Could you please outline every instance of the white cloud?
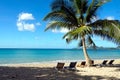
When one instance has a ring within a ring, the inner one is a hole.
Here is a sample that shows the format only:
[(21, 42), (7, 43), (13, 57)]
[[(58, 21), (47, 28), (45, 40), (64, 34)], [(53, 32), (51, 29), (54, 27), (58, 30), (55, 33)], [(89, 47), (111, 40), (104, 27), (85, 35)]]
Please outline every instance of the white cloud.
[(105, 19), (110, 20), (114, 20), (114, 17), (113, 16), (109, 16)]
[[(35, 26), (40, 26), (41, 24), (39, 22), (35, 23), (32, 22), (34, 19), (35, 21), (35, 19), (31, 13), (20, 13), (18, 16), (18, 18), (16, 24), (18, 28), (19, 31), (30, 31), (34, 32), (35, 30)], [(31, 20), (31, 23), (26, 22), (29, 21), (30, 21)]]
[(20, 13), (18, 17), (18, 21), (29, 20), (34, 20), (34, 18), (32, 14), (30, 13)]
[(67, 33), (69, 30), (65, 28), (61, 28), (60, 30), (54, 29), (53, 28), (52, 32), (57, 33)]
[(24, 23), (24, 29), (30, 31), (34, 31), (35, 29), (35, 25), (34, 24), (30, 24), (26, 23), (25, 25)]
[(22, 23), (21, 22), (17, 22), (17, 26), (19, 31), (23, 31), (23, 27), (24, 28)]
[(25, 23), (21, 22), (17, 22), (17, 26), (19, 31), (30, 31), (34, 32), (35, 30), (35, 25), (33, 24)]

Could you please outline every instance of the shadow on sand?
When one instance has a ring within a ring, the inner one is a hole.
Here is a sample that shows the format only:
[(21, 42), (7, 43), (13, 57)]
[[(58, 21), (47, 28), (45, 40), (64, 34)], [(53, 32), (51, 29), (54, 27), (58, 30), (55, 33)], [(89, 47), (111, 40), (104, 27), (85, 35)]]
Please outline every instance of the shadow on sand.
[(104, 76), (106, 77), (100, 76), (85, 76), (81, 75), (80, 71), (78, 76), (77, 72), (78, 73), (79, 72), (68, 71), (70, 72), (61, 72), (57, 71), (53, 68), (39, 68), (35, 67), (37, 68), (33, 67), (0, 67), (0, 80), (103, 80), (101, 79), (108, 80), (120, 80), (114, 77), (108, 77)]

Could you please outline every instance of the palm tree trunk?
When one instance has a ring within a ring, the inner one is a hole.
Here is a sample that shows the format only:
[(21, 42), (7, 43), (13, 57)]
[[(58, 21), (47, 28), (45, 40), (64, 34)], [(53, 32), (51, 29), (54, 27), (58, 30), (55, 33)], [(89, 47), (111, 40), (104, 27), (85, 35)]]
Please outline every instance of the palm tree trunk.
[(83, 36), (82, 39), (83, 51), (86, 62), (86, 65), (89, 66), (93, 63), (92, 62), (88, 54), (86, 49), (85, 38)]

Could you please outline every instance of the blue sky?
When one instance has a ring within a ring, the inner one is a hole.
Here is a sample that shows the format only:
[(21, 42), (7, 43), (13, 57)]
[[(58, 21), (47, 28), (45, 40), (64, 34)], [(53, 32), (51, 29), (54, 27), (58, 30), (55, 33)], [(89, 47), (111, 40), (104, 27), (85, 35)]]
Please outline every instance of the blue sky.
[[(0, 5), (0, 43), (0, 48), (73, 48), (77, 47), (77, 41), (73, 41), (72, 43), (68, 45), (62, 38), (62, 37), (65, 33), (66, 30), (56, 31), (50, 31), (44, 32), (47, 22), (46, 22), (42, 20), (45, 15), (50, 11), (50, 4), (52, 0), (1, 0)], [(104, 18), (111, 19), (119, 19), (120, 21), (120, 7), (119, 0), (110, 0), (112, 1), (106, 4), (102, 7), (101, 8), (98, 13), (98, 19), (106, 19)], [(101, 38), (95, 37), (93, 39), (95, 42), (97, 46), (111, 47), (115, 47), (116, 46), (114, 43), (106, 41), (103, 41)]]

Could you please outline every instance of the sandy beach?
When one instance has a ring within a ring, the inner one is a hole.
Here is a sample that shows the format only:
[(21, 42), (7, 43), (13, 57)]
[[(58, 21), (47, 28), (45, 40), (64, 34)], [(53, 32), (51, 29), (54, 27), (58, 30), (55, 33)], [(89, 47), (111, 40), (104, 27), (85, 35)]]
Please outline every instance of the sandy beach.
[[(111, 66), (106, 66), (102, 67), (98, 66), (91, 67), (87, 67), (81, 68), (83, 67), (77, 67), (76, 65), (76, 67), (78, 71), (62, 71), (64, 72), (58, 71), (56, 70), (55, 67), (57, 64), (57, 62), (51, 62), (53, 63), (48, 62), (40, 63), (32, 63), (16, 64), (6, 64), (0, 65), (0, 80), (120, 80), (120, 59), (115, 59), (114, 63), (113, 64), (115, 65)], [(99, 64), (102, 63), (103, 60), (94, 60), (95, 64)], [(68, 66), (69, 64), (69, 62), (67, 62), (66, 61), (65, 66)], [(78, 65), (82, 62), (77, 62), (77, 66)]]

